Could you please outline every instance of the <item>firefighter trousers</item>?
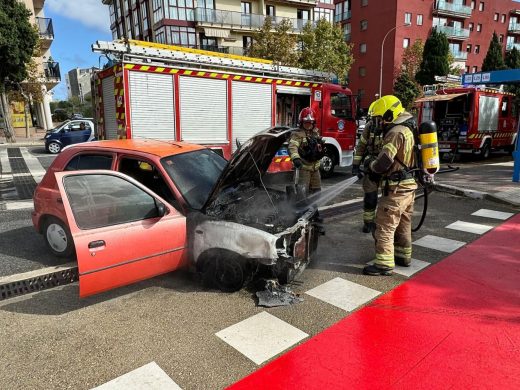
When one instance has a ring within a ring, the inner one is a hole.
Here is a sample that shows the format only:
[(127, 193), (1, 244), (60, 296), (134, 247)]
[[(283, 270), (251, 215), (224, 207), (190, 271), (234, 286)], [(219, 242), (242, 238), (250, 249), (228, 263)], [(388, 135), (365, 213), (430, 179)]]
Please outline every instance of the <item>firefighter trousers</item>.
[(309, 194), (313, 193), (321, 189), (321, 178), (319, 168), (319, 164), (318, 167), (312, 166), (307, 167), (305, 166), (300, 169), (299, 176), (298, 184), (305, 186)]
[(369, 179), (368, 175), (363, 175), (362, 187), (364, 192), (363, 211), (363, 221), (365, 224), (374, 222), (376, 214), (377, 203), (378, 199), (378, 194), (379, 182), (374, 182)]
[(376, 257), (374, 263), (378, 267), (391, 269), (395, 267), (395, 256), (407, 262), (411, 261), (412, 251), (412, 247), (411, 226), (415, 196), (415, 191), (411, 190), (394, 193), (391, 189), (388, 194), (381, 197), (376, 215), (376, 229), (374, 234), (375, 240)]

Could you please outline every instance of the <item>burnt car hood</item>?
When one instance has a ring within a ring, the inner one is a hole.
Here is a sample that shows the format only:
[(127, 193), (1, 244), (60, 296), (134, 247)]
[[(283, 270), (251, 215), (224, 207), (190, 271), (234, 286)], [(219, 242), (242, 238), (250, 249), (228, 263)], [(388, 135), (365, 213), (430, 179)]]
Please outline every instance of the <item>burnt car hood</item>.
[(266, 173), (276, 153), (289, 138), (293, 129), (285, 126), (276, 126), (263, 131), (257, 134), (244, 143), (235, 152), (222, 172), (206, 201), (203, 210), (206, 210), (225, 188), (244, 182), (251, 181), (259, 182), (260, 176), (262, 176)]

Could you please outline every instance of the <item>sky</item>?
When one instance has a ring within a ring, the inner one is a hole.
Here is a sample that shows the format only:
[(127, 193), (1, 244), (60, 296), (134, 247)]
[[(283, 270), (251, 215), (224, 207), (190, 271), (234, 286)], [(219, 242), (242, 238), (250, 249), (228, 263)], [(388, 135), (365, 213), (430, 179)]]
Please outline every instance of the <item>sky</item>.
[[(53, 89), (54, 95), (54, 100), (67, 100), (67, 90), (65, 76), (68, 71), (77, 67), (86, 68), (94, 66), (99, 67), (99, 54), (92, 53), (91, 46), (96, 40), (111, 41), (112, 37), (110, 30), (109, 7), (102, 4), (101, 0), (46, 0), (44, 4), (44, 12), (46, 17), (52, 18), (54, 33), (54, 40), (51, 46), (52, 59), (59, 63), (62, 82)], [(107, 60), (101, 57), (101, 66)]]

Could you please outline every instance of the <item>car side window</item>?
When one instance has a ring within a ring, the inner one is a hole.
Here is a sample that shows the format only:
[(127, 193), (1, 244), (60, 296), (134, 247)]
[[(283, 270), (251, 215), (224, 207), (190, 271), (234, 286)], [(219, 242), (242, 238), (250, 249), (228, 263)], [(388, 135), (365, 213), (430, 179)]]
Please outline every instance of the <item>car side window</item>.
[(120, 177), (107, 174), (88, 174), (64, 177), (64, 188), (77, 224), (80, 229), (92, 229), (160, 217), (159, 212), (155, 198), (135, 185)]
[(151, 163), (146, 161), (132, 158), (121, 158), (119, 165), (119, 172), (123, 173), (133, 178), (166, 200), (178, 210), (180, 206), (175, 196), (167, 184), (159, 170)]
[(88, 122), (81, 121), (83, 122), (77, 122), (71, 123), (69, 127), (70, 129), (70, 131), (77, 131), (90, 130), (91, 128)]
[(112, 156), (92, 154), (80, 154), (71, 159), (64, 169), (65, 171), (84, 170), (94, 170), (99, 169), (110, 170), (112, 166), (113, 157)]

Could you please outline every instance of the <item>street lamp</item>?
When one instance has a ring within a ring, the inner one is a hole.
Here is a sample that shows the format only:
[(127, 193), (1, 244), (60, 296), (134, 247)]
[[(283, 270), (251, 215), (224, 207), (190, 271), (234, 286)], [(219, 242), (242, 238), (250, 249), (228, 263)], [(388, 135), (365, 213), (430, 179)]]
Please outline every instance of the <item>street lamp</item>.
[(380, 74), (379, 93), (379, 97), (383, 96), (382, 95), (382, 88), (383, 68), (383, 62), (384, 44), (387, 37), (391, 32), (395, 30), (399, 27), (407, 27), (411, 26), (411, 23), (406, 23), (403, 25), (399, 25), (392, 28), (385, 35), (381, 45), (381, 53)]

